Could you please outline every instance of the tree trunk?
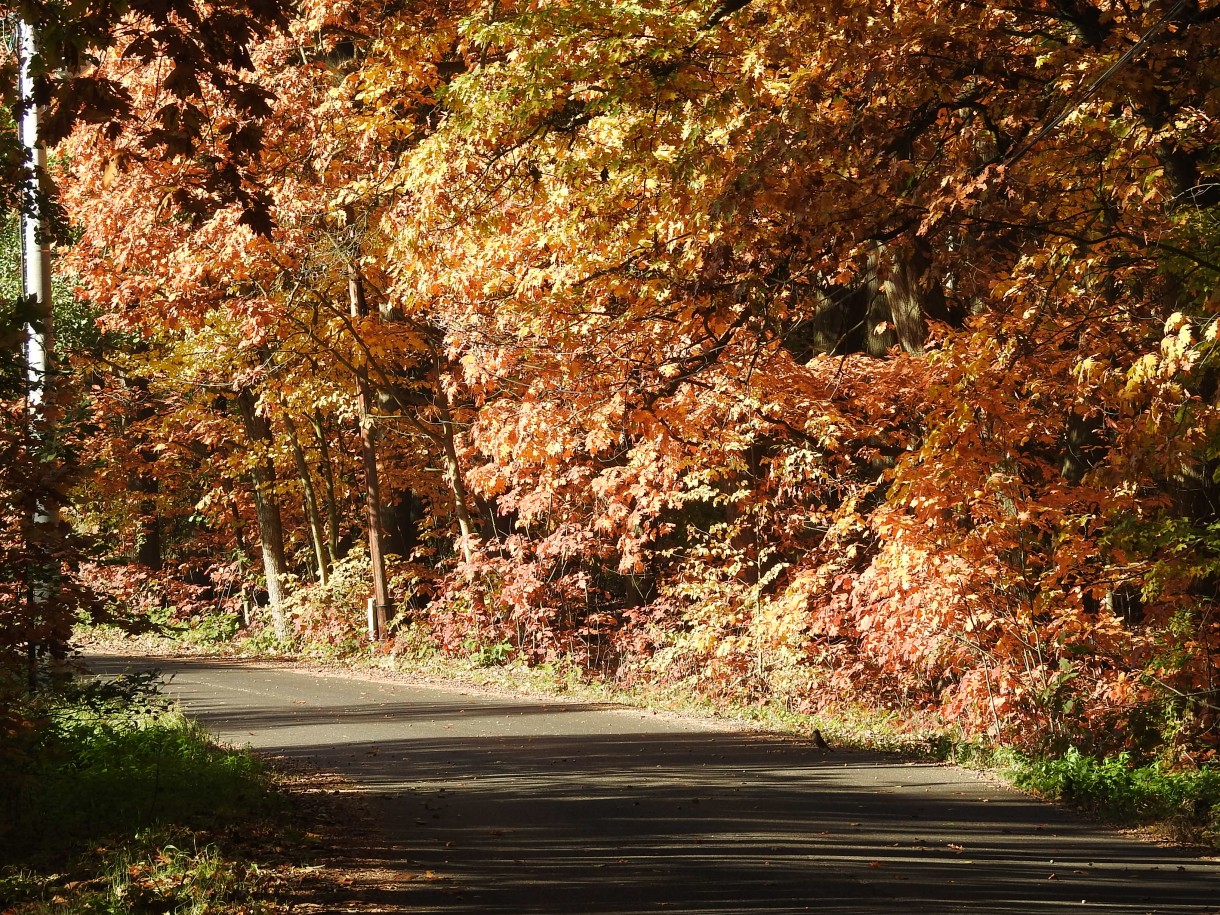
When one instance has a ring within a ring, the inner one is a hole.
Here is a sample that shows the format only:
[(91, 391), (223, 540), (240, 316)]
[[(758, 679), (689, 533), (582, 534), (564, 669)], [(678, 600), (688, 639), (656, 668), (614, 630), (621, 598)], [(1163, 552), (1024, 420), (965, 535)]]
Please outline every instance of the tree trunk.
[(456, 449), (455, 438), (455, 430), (449, 400), (442, 381), (438, 359), (435, 397), (442, 428), (441, 442), (446, 478), (449, 483), (454, 500), (455, 512), (459, 526), (464, 559), (469, 565), (473, 560), (472, 539), (475, 535), (474, 525), (468, 507), (468, 493), (466, 489)]
[[(148, 498), (140, 501), (140, 532), (137, 548), (136, 562), (153, 571), (161, 571), (163, 567), (163, 555), (161, 529), (157, 503), (154, 498)], [(133, 488), (138, 492), (154, 497), (159, 492), (159, 483), (151, 473), (144, 471), (139, 473), (133, 483)]]
[(283, 419), (293, 457), (302, 486), (304, 506), (313, 546), (319, 584), (327, 585), (332, 557), (329, 555), (311, 472), (301, 446), (296, 424), (288, 413), (284, 412)]
[(237, 579), (240, 589), (240, 603), (242, 626), (249, 628), (252, 616), (252, 608), (245, 582), (245, 572), (247, 549), (247, 544), (245, 534), (245, 522), (241, 514), (237, 497), (228, 481), (221, 481), (228, 496), (234, 539), (237, 550), (239, 570)]
[(887, 303), (897, 342), (906, 353), (921, 354), (927, 334), (926, 313), (922, 283), (928, 265), (926, 256), (916, 247), (909, 249), (882, 246), (880, 256), (888, 261), (888, 274), (881, 286)]
[[(381, 499), (377, 462), (375, 432), (371, 419), (373, 394), (366, 364), (361, 362), (356, 373), (356, 379), (359, 408), (359, 428), (362, 457), (366, 479), (365, 496), (370, 558), (373, 578), (374, 604), (373, 637), (380, 640), (387, 635), (387, 624), (392, 615), (385, 564), (382, 536)], [(354, 258), (349, 267), (349, 294), (351, 317), (357, 322), (368, 314), (362, 278)]]
[(270, 426), (266, 419), (258, 414), (254, 396), (249, 387), (238, 390), (236, 399), (247, 435), (252, 445), (261, 452), (255, 461), (252, 468), (253, 495), (260, 532), (260, 538), (271, 617), (277, 634), (282, 640), (288, 636), (287, 619), (282, 605), (284, 595), (283, 588), (287, 573), (282, 522), (278, 501), (275, 493), (276, 473), (269, 451), (272, 441)]
[[(55, 339), (49, 223), (44, 212), (36, 213), (21, 213), (23, 293), (30, 298), (36, 316), (27, 327), (25, 353), (28, 386), (26, 392), (27, 428), (32, 449), (45, 455), (53, 445), (53, 429), (58, 416), (52, 388), (55, 368)], [(60, 506), (52, 487), (46, 487), (29, 505), (34, 526), (25, 544), (36, 564), (27, 569), (32, 576), (27, 613), (32, 634), (28, 647), (31, 690), (36, 680), (35, 660), (41, 649), (59, 658), (63, 646), (57, 640), (54, 632), (65, 627), (62, 612), (53, 603), (55, 565), (39, 542), (60, 523)], [(27, 173), (24, 190), (37, 201), (50, 192), (47, 176), (47, 151), (39, 136), (41, 118), (46, 106), (37, 100), (31, 64), (38, 50), (34, 26), (19, 18), (15, 24), (19, 98), (25, 105), (17, 130), (32, 169)]]
[(339, 559), (339, 519), (333, 463), (325, 433), (324, 419), (320, 410), (316, 410), (311, 420), (317, 439), (321, 461), (321, 468), (327, 496), (326, 517), (326, 528), (328, 552), (333, 561)]
[(382, 515), (385, 547), (389, 553), (396, 554), (405, 558), (410, 557), (420, 542), (416, 513), (416, 500), (414, 494), (408, 490), (402, 493), (394, 493), (383, 502)]

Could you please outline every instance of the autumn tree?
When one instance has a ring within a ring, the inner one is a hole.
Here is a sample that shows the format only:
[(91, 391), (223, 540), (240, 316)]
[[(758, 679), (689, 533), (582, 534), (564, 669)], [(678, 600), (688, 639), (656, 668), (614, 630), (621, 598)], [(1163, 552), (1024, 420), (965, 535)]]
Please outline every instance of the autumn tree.
[[(1027, 732), (1029, 716), (1065, 731), (1118, 707), (1121, 715), (1169, 702), (1206, 720), (1214, 639), (1207, 563), (1184, 566), (1173, 543), (1211, 510), (1184, 502), (1184, 482), (1207, 491), (1212, 412), (1185, 373), (1204, 362), (1215, 268), (1207, 186), (1214, 159), (1214, 9), (1197, 4), (1009, 6), (767, 3), (639, 8), (593, 2), (496, 9), (467, 22), (482, 65), (452, 82), (444, 127), (402, 166), (406, 204), (397, 217), (401, 296), (440, 297), (467, 383), (486, 400), (473, 429), (472, 476), (503, 513), (516, 589), (498, 598), (525, 613), (602, 598), (623, 609), (604, 576), (590, 592), (582, 575), (607, 564), (654, 582), (643, 603), (677, 609), (697, 635), (667, 646), (736, 688), (768, 691), (772, 657), (812, 664), (806, 683), (820, 679), (901, 701), (939, 701), (973, 727)], [(1189, 605), (1192, 660), (1174, 671), (1142, 665), (1174, 643)], [(578, 587), (565, 595), (542, 585), (565, 580)]]
[[(813, 709), (847, 698), (936, 711), (974, 733), (1068, 744), (1152, 746), (1167, 736), (1200, 755), (1215, 744), (1216, 444), (1215, 384), (1218, 8), (1209, 2), (1089, 3), (689, 2), (417, 3), (307, 3), (289, 32), (254, 53), (253, 82), (275, 100), (249, 181), (266, 193), (276, 228), (260, 237), (235, 198), (201, 210), (180, 189), (204, 188), (247, 120), (239, 104), (208, 88), (209, 146), (152, 157), (139, 131), (74, 134), (69, 202), (83, 233), (75, 252), (90, 296), (108, 316), (180, 352), (206, 332), (226, 341), (224, 356), (162, 381), (184, 403), (190, 383), (241, 384), (271, 437), (258, 435), (291, 518), (286, 536), (319, 572), (340, 560), (342, 533), (397, 528), (413, 556), (411, 613), (448, 649), (498, 646), (533, 659), (567, 656), (625, 677), (681, 679), (693, 688)], [(363, 432), (363, 490), (375, 468), (383, 486), (363, 509), (334, 467)], [(148, 112), (165, 89), (110, 56), (98, 69)]]
[[(383, 248), (366, 215), (380, 206), (376, 171), (394, 158), (354, 108), (367, 83), (352, 59), (375, 43), (376, 23), (361, 22), (356, 8), (321, 4), (307, 9), (290, 33), (261, 45), (254, 59), (259, 81), (277, 99), (276, 118), (267, 121), (261, 158), (251, 177), (270, 191), (277, 227), (264, 237), (245, 227), (248, 214), (239, 201), (209, 214), (185, 205), (175, 190), (204, 180), (223, 150), (167, 159), (143, 155), (138, 130), (108, 136), (83, 128), (71, 141), (73, 172), (64, 176), (66, 197), (83, 233), (72, 254), (90, 299), (104, 308), (106, 323), (157, 341), (156, 352), (196, 353), (159, 372), (159, 385), (179, 388), (174, 400), (191, 402), (190, 386), (231, 387), (249, 449), (266, 455), (250, 464), (271, 600), (276, 603), (273, 583), (287, 572), (281, 543), (297, 533), (274, 534), (287, 479), (300, 483), (301, 508), (320, 579), (346, 546), (348, 517), (332, 459), (357, 433), (363, 441), (363, 466), (369, 509), (364, 525), (374, 546), (381, 542), (381, 517), (393, 507), (431, 494), (431, 484), (407, 483), (408, 491), (377, 494), (378, 458), (372, 438), (388, 431), (376, 414), (389, 412), (423, 430), (429, 445), (444, 438), (415, 420), (417, 389), (430, 387), (418, 366), (430, 364), (439, 337), (423, 321), (404, 314), (385, 295)], [(119, 78), (135, 110), (152, 110), (164, 89), (154, 73), (127, 73), (116, 56), (99, 68), (108, 78)], [(210, 128), (223, 148), (240, 113), (219, 93), (210, 93)], [(423, 62), (450, 52), (432, 46), (436, 35), (425, 36), (415, 53)], [(228, 351), (222, 360), (209, 359), (199, 348), (201, 334)], [(316, 480), (305, 449), (316, 446), (322, 473)], [(386, 477), (399, 486), (411, 475), (392, 470)], [(414, 453), (416, 445), (385, 443), (385, 448)], [(303, 428), (313, 431), (314, 446), (302, 439)], [(436, 68), (418, 80), (436, 80)]]

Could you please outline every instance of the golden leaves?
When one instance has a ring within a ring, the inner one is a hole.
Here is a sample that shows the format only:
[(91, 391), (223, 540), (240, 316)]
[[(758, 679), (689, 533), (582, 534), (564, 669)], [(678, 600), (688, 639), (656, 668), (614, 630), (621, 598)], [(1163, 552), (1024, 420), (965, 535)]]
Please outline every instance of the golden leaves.
[[(350, 373), (367, 369), (386, 392), (384, 470), (420, 500), (438, 583), (452, 570), (453, 496), (445, 493), (437, 447), (445, 428), (485, 526), (468, 582), (437, 599), (449, 628), (480, 615), (553, 646), (563, 613), (598, 633), (619, 613), (670, 621), (637, 637), (665, 652), (653, 667), (761, 692), (789, 675), (946, 709), (977, 731), (1035, 721), (1072, 689), (1099, 716), (1103, 694), (1136, 695), (1116, 660), (1151, 639), (1098, 610), (1103, 582), (1166, 574), (1166, 594), (1184, 599), (1201, 575), (1146, 530), (1182, 509), (1182, 479), (1211, 458), (1220, 425), (1205, 371), (1217, 334), (1211, 217), (1185, 213), (1171, 171), (1217, 142), (1213, 90), (1159, 46), (1110, 88), (1037, 137), (1113, 55), (1079, 41), (1051, 9), (946, 4), (762, 4), (703, 30), (711, 4), (572, 2), (499, 6), (420, 3), (374, 9), (336, 0), (310, 0), (291, 43), (267, 49), (259, 76), (280, 97), (264, 143), (263, 173), (275, 196), (279, 230), (260, 242), (229, 214), (192, 222), (177, 218), (175, 192), (206, 178), (206, 162), (138, 161), (121, 142), (72, 149), (80, 171), (68, 192), (86, 227), (76, 256), (90, 295), (119, 321), (150, 329), (163, 346), (158, 377), (257, 380), (285, 411), (351, 423)], [(345, 305), (351, 266), (365, 277), (377, 317), (352, 320)], [(219, 448), (224, 426), (196, 424), (173, 434)], [(1139, 15), (1114, 8), (1115, 35), (1137, 28)], [(330, 33), (351, 35), (351, 54), (337, 61)], [(141, 104), (152, 104), (155, 86), (132, 85)], [(1199, 674), (1214, 649), (1191, 647)], [(440, 392), (453, 404), (449, 422), (440, 420)], [(241, 365), (261, 345), (274, 357)], [(1080, 675), (1061, 681), (1060, 658)]]

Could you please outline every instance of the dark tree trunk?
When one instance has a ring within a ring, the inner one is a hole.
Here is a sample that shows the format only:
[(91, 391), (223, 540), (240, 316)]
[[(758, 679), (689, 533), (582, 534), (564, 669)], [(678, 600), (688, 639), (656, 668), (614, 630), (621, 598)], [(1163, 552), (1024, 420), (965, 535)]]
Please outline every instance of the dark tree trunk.
[(436, 404), (441, 420), (441, 444), (446, 478), (450, 485), (461, 537), (463, 556), (467, 564), (473, 561), (473, 538), (475, 534), (475, 526), (468, 507), (468, 494), (464, 481), (456, 448), (456, 432), (447, 393), (443, 385), (438, 364), (435, 390)]
[[(140, 501), (140, 530), (136, 553), (136, 560), (138, 564), (153, 571), (161, 571), (164, 563), (161, 527), (157, 501), (153, 498), (147, 498)], [(147, 469), (137, 474), (132, 483), (132, 488), (137, 492), (153, 497), (159, 493), (159, 481)], [(145, 460), (149, 462), (156, 459), (145, 456)]]
[[(372, 422), (373, 392), (366, 365), (361, 363), (356, 372), (356, 382), (359, 407), (359, 429), (362, 459), (365, 472), (365, 501), (369, 548), (373, 579), (373, 636), (379, 640), (386, 636), (388, 622), (392, 614), (384, 556), (380, 485), (377, 463), (375, 432)], [(358, 320), (368, 315), (368, 308), (361, 275), (355, 261), (349, 266), (349, 294), (351, 317)]]
[[(152, 466), (158, 459), (157, 451), (149, 444), (145, 435), (141, 434), (136, 454), (143, 466), (132, 474), (128, 483), (130, 491), (147, 496), (139, 501), (140, 527), (136, 549), (136, 562), (155, 572), (163, 568), (163, 540), (156, 496), (159, 492), (159, 483), (152, 471)], [(149, 391), (148, 379), (140, 377), (128, 381), (129, 389), (138, 400), (129, 421), (134, 425), (147, 421), (156, 414), (156, 407)]]
[(383, 519), (385, 538), (385, 545), (387, 552), (407, 558), (411, 555), (420, 542), (417, 521), (419, 514), (419, 507), (413, 492), (407, 491), (389, 499), (383, 506)]

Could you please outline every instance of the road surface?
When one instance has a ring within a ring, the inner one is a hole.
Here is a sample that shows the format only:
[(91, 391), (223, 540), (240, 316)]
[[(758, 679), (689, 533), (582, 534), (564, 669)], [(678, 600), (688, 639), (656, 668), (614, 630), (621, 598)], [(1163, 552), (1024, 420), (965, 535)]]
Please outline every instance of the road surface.
[(387, 911), (457, 915), (625, 915), (637, 913), (1020, 913), (1096, 911), (1118, 913), (1220, 913), (1220, 866), (1216, 859), (1136, 841), (953, 767), (839, 749), (828, 753), (801, 741), (601, 704), (491, 696), (465, 687), (439, 688), (215, 659), (139, 659), (93, 656), (88, 664), (100, 674), (156, 666), (187, 711), (225, 741), (339, 771), (371, 794), (386, 834), (385, 863), (402, 878), (385, 881), (380, 901)]

